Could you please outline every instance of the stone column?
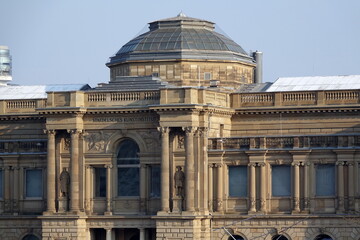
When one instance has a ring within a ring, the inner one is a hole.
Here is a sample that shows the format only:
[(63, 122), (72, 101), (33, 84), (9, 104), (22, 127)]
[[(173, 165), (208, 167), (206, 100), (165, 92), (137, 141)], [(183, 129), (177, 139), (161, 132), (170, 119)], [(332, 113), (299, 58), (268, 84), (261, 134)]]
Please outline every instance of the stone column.
[(70, 175), (70, 211), (74, 212), (78, 212), (80, 211), (79, 198), (79, 137), (80, 131), (78, 130), (70, 130), (69, 132), (71, 135), (71, 147), (70, 166), (71, 170)]
[(249, 163), (248, 165), (250, 169), (250, 174), (249, 193), (249, 213), (255, 213), (256, 211), (256, 167), (256, 163)]
[(208, 177), (208, 187), (209, 185), (208, 192), (208, 207), (210, 212), (214, 211), (213, 210), (213, 179), (213, 174), (214, 164), (210, 164), (208, 167), (209, 172)]
[(294, 184), (294, 198), (293, 200), (294, 204), (293, 209), (293, 213), (299, 213), (300, 211), (300, 164), (299, 162), (295, 162), (292, 164), (294, 171), (294, 176), (293, 180)]
[(170, 131), (169, 127), (160, 127), (157, 129), (161, 132), (162, 148), (161, 155), (162, 153), (161, 170), (161, 210), (165, 212), (169, 212), (170, 210), (169, 206), (170, 196), (170, 182), (169, 184), (170, 179), (169, 156), (169, 131)]
[(139, 228), (140, 235), (139, 233), (140, 237), (139, 235), (139, 240), (145, 240), (145, 228)]
[(91, 209), (91, 186), (92, 188), (91, 179), (92, 167), (88, 165), (87, 167), (86, 165), (86, 170), (85, 175), (86, 173), (85, 180), (86, 178), (85, 187), (85, 210), (87, 214), (91, 214), (92, 210)]
[(345, 208), (344, 210), (344, 174), (343, 170), (344, 162), (340, 161), (339, 160), (336, 164), (338, 167), (338, 175), (337, 173), (338, 179), (338, 184), (337, 188), (338, 192), (338, 202), (337, 213), (341, 213), (344, 212)]
[(198, 129), (195, 127), (187, 127), (182, 129), (186, 132), (186, 140), (185, 138), (186, 145), (185, 150), (186, 154), (185, 169), (185, 195), (186, 211), (189, 211), (193, 212), (195, 210), (194, 205), (195, 198), (194, 197), (194, 190), (195, 192), (194, 185), (194, 177), (195, 173), (194, 158), (194, 132)]
[(308, 161), (304, 163), (304, 210), (305, 212), (309, 212), (310, 204), (309, 192), (310, 188), (309, 183), (310, 185), (310, 180), (309, 182), (310, 176), (310, 172), (309, 170), (310, 166), (310, 162)]
[(208, 128), (202, 128), (202, 132), (201, 136), (202, 142), (202, 152), (203, 160), (202, 158), (203, 176), (202, 180), (203, 184), (203, 204), (204, 210), (206, 213), (209, 209), (208, 210), (209, 203), (208, 205), (209, 199), (209, 176), (208, 157)]
[(112, 230), (113, 229), (109, 228), (104, 229), (106, 230), (106, 240), (112, 240)]
[(112, 215), (112, 193), (111, 189), (112, 183), (111, 185), (112, 173), (111, 175), (112, 169), (112, 164), (107, 164), (109, 165), (105, 165), (106, 171), (106, 211), (105, 215)]
[(56, 178), (55, 180), (56, 172), (56, 166), (55, 159), (56, 153), (55, 148), (56, 150), (55, 143), (55, 134), (56, 134), (55, 130), (46, 130), (47, 136), (48, 134), (47, 156), (47, 213), (53, 213), (56, 211), (55, 207), (56, 187), (55, 189), (56, 183)]
[(223, 212), (223, 184), (224, 186), (223, 177), (223, 171), (222, 164), (216, 164), (217, 168), (217, 211), (219, 212)]
[(348, 207), (349, 211), (353, 211), (354, 209), (354, 195), (355, 197), (354, 190), (354, 180), (355, 182), (354, 175), (354, 164), (355, 163), (351, 162), (346, 163), (348, 164)]
[(147, 201), (146, 200), (146, 183), (147, 185), (146, 173), (147, 165), (143, 164), (141, 164), (140, 169), (140, 212), (145, 213), (146, 213), (147, 209), (146, 205)]
[(266, 164), (264, 163), (259, 163), (261, 176), (260, 177), (260, 211), (264, 213), (266, 213), (266, 178)]
[(10, 187), (7, 186), (11, 186), (11, 181), (10, 174), (11, 166), (5, 166), (4, 177), (4, 185), (2, 186), (6, 186), (4, 188), (4, 212), (9, 213), (11, 210), (11, 200), (10, 202), (11, 194)]
[(19, 211), (19, 188), (20, 188), (19, 184), (19, 180), (20, 176), (19, 175), (20, 167), (14, 167), (14, 188), (13, 205), (13, 209), (14, 215), (17, 215)]

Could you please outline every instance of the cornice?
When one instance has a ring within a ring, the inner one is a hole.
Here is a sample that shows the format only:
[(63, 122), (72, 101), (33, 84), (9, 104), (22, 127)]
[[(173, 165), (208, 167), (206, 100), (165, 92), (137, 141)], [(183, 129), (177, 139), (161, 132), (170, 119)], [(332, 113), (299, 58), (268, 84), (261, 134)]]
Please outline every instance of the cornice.
[(40, 108), (35, 110), (41, 115), (52, 115), (69, 114), (85, 114), (86, 110), (86, 108), (80, 107), (61, 107), (57, 108)]
[(303, 114), (326, 113), (341, 113), (360, 112), (360, 106), (355, 107), (351, 106), (326, 107), (320, 107), (296, 108), (296, 106), (292, 108), (285, 107), (287, 108), (277, 108), (273, 107), (269, 108), (253, 108), (249, 109), (243, 108), (238, 108), (233, 111), (235, 111), (235, 115), (253, 115), (274, 114), (292, 114), (296, 113)]
[(6, 115), (0, 116), (0, 121), (15, 121), (30, 120), (34, 121), (35, 120), (39, 120), (41, 122), (46, 119), (42, 116), (41, 116), (37, 113), (33, 115)]

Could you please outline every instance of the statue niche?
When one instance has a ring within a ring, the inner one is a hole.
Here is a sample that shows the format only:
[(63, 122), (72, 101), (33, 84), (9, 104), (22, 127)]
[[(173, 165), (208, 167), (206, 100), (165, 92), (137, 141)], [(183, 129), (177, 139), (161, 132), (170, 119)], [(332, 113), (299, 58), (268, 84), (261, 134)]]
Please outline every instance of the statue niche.
[(177, 166), (176, 168), (177, 170), (174, 175), (175, 195), (173, 198), (173, 212), (177, 212), (178, 213), (182, 212), (183, 208), (184, 191), (184, 187), (185, 183), (184, 184), (185, 176), (181, 166)]
[(64, 166), (62, 173), (61, 171), (61, 173), (59, 178), (60, 188), (59, 208), (59, 212), (63, 212), (68, 210), (69, 208), (69, 198), (70, 180), (70, 175)]
[(185, 175), (183, 171), (181, 166), (177, 166), (177, 171), (175, 172), (174, 179), (176, 194), (177, 197), (179, 197), (183, 198), (184, 196), (184, 185)]

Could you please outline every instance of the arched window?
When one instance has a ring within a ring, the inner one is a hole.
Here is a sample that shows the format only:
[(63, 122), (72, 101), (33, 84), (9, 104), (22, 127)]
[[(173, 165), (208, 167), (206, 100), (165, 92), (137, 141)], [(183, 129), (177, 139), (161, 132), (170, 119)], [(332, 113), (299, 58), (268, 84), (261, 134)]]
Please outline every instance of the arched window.
[(118, 150), (117, 156), (118, 178), (118, 196), (139, 196), (139, 172), (140, 160), (138, 155), (139, 151), (139, 148), (136, 142), (130, 139), (126, 139), (120, 143)]
[[(230, 237), (228, 238), (228, 240), (234, 240), (234, 238), (237, 240), (244, 240), (244, 238), (238, 235), (233, 235), (233, 237), (230, 236)], [(233, 238), (234, 237), (234, 238)]]
[(23, 240), (39, 240), (39, 238), (32, 234), (30, 234), (26, 235), (26, 236), (21, 239)]
[(331, 237), (325, 234), (320, 234), (322, 235), (318, 235), (315, 239), (316, 240), (333, 240)]
[(272, 237), (272, 240), (288, 240), (288, 238), (283, 235), (276, 235)]

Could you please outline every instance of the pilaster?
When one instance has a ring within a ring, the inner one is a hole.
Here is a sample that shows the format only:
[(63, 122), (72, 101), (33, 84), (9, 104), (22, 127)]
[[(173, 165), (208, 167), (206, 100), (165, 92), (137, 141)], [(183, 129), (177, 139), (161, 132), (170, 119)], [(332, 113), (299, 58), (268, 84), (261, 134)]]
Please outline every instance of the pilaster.
[(161, 148), (162, 146), (161, 155), (162, 159), (161, 160), (161, 211), (165, 212), (169, 212), (170, 210), (169, 204), (170, 200), (170, 177), (169, 170), (170, 172), (169, 161), (169, 136), (170, 128), (168, 127), (158, 127), (158, 131), (160, 131), (161, 135)]
[(195, 211), (195, 207), (194, 203), (195, 199), (195, 183), (194, 179), (195, 175), (194, 149), (194, 134), (197, 129), (197, 127), (186, 127), (182, 129), (185, 131), (186, 136), (185, 143), (186, 141), (185, 153), (186, 151), (185, 172), (185, 195), (186, 211), (193, 212)]
[(111, 188), (112, 170), (112, 164), (107, 164), (109, 165), (105, 165), (106, 171), (106, 210), (105, 215), (112, 215), (112, 193)]
[(71, 137), (71, 146), (70, 153), (71, 151), (70, 159), (71, 157), (70, 164), (71, 171), (70, 174), (70, 209), (73, 213), (77, 213), (80, 212), (80, 204), (79, 183), (79, 178), (80, 180), (79, 171), (79, 136), (81, 132), (80, 130), (75, 129), (73, 130), (69, 130), (68, 132), (70, 133)]
[(223, 179), (223, 165), (221, 164), (217, 164), (215, 165), (217, 168), (217, 212), (221, 212), (220, 213), (224, 211), (223, 204), (223, 194), (224, 190), (223, 188), (224, 184)]
[(47, 158), (47, 209), (46, 214), (48, 214), (55, 213), (56, 209), (55, 208), (56, 188), (55, 189), (56, 183), (56, 161), (55, 163), (56, 157), (55, 159), (56, 154), (55, 137), (56, 131), (54, 130), (47, 130), (45, 131), (48, 136), (48, 142), (47, 149), (48, 153)]
[(338, 181), (337, 188), (337, 194), (338, 200), (337, 213), (343, 213), (345, 209), (344, 206), (344, 162), (342, 161), (338, 161), (337, 163), (336, 161), (337, 169), (337, 173), (338, 171), (337, 178), (337, 183)]
[(298, 162), (294, 162), (292, 163), (294, 175), (293, 176), (294, 189), (293, 202), (293, 213), (299, 213), (300, 211), (300, 163)]
[(256, 168), (256, 163), (250, 163), (248, 164), (250, 175), (250, 181), (249, 186), (250, 184), (249, 191), (249, 201), (248, 199), (249, 205), (249, 214), (257, 212), (256, 211), (256, 171), (255, 166)]

